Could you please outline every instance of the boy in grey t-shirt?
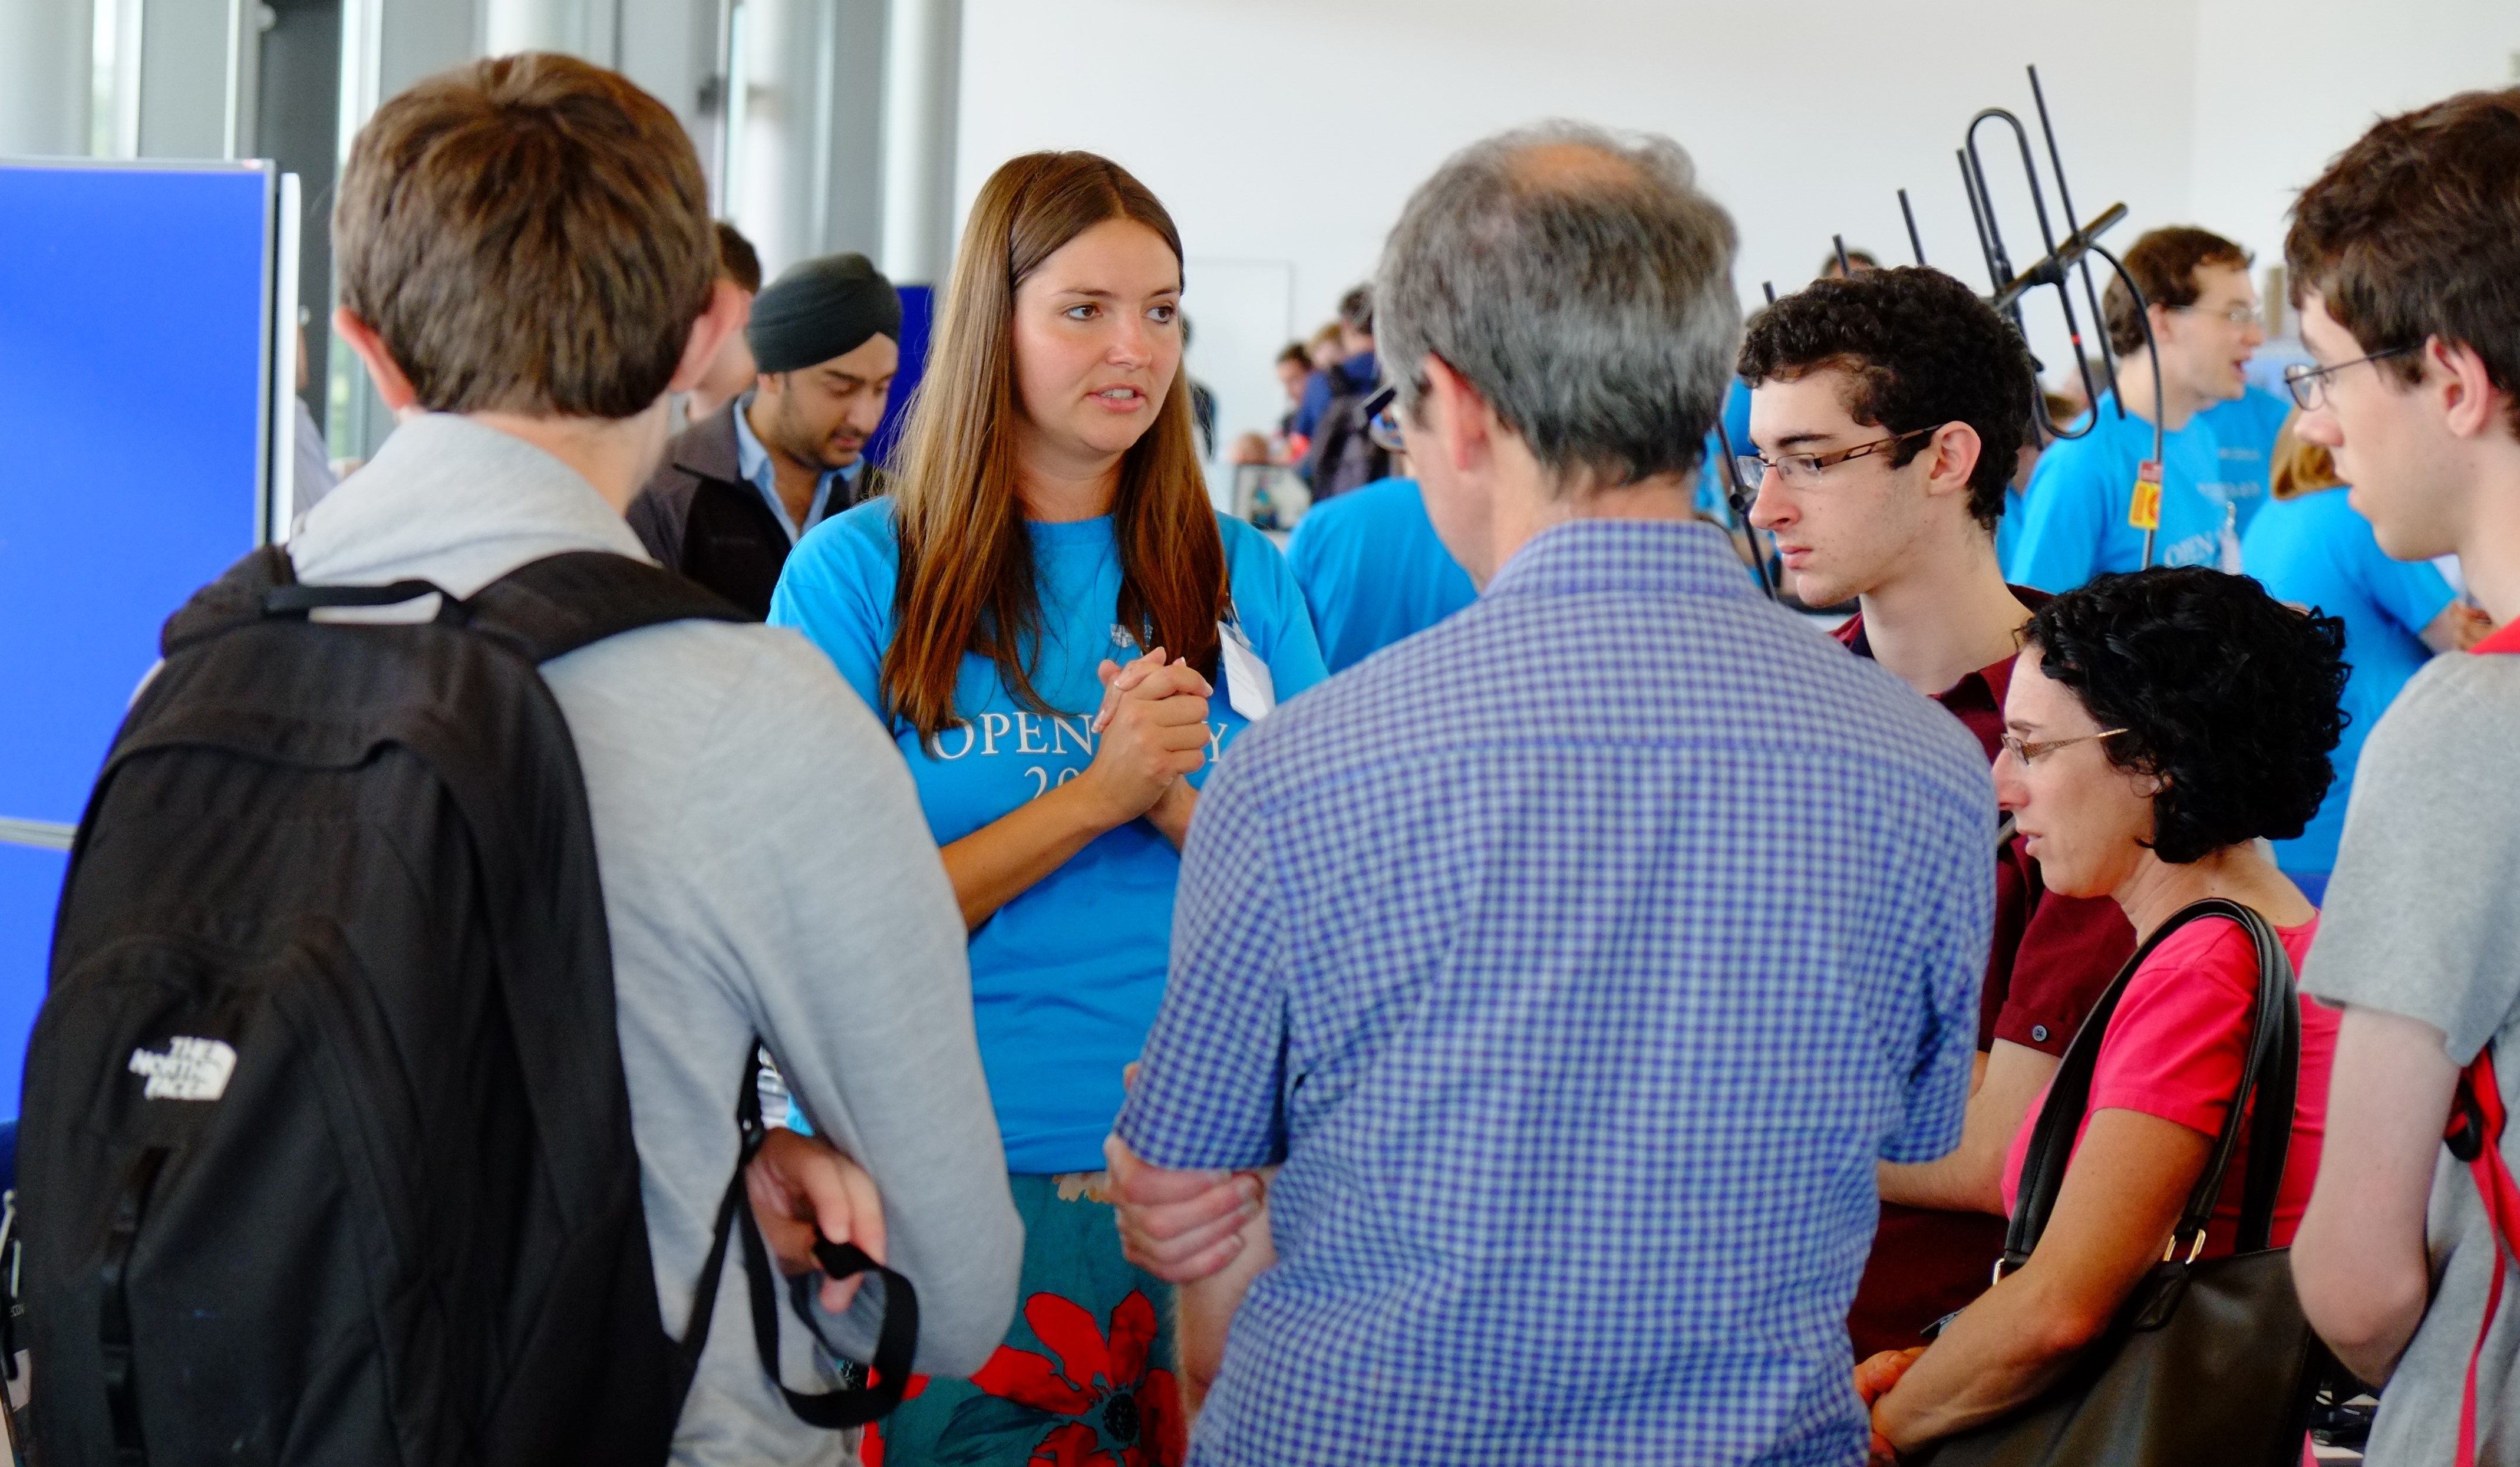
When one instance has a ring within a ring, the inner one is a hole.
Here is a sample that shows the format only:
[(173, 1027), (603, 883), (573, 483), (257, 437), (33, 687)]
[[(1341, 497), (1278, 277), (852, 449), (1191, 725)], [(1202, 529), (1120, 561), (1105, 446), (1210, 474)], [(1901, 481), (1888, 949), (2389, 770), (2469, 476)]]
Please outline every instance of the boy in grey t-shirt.
[[(2295, 1277), (2310, 1320), (2356, 1373), (2386, 1386), (2369, 1456), (2392, 1463), (2451, 1463), (2457, 1452), (2467, 1370), (2500, 1256), (2470, 1174), (2441, 1145), (2459, 1071), (2495, 1043), (2506, 1106), (2520, 1103), (2520, 655), (2448, 658), (2422, 671), (2372, 734), (2361, 764), (2320, 933), (2303, 975), (2308, 992), (2347, 1009), (2337, 1048), (2318, 1187), (2292, 1249)], [(2404, 560), (2458, 553), (2471, 590), (2498, 623), (2520, 616), (2520, 90), (2465, 94), (2374, 126), (2300, 197), (2286, 252), (2312, 367), (2292, 369), (2300, 437), (2329, 447), (2384, 550)], [(2520, 1290), (2497, 1317), (2478, 1372), (2477, 1461), (2520, 1458)], [(2503, 1157), (2520, 1167), (2520, 1130), (2504, 1137)]]

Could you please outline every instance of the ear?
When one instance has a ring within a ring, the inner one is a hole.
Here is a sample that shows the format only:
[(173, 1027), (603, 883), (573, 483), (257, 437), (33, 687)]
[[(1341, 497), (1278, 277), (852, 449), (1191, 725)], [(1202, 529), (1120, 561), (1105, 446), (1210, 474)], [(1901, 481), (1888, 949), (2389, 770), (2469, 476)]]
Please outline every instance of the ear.
[(1971, 486), (1969, 481), (1983, 451), (1983, 441), (1973, 427), (1965, 422), (1955, 421), (1944, 425), (1936, 431), (1929, 442), (1931, 464), (1927, 479), (1927, 493), (1935, 496), (1958, 494), (1965, 500)]
[(1422, 357), (1419, 371), (1428, 388), (1418, 402), (1418, 419), (1424, 425), (1428, 441), (1426, 452), (1440, 457), (1456, 471), (1468, 471), (1485, 465), (1493, 457), (1500, 421), (1476, 389), (1433, 352)]
[(345, 307), (338, 307), (333, 316), (334, 329), (353, 350), (365, 367), (380, 397), (390, 412), (398, 414), (418, 406), (418, 394), (406, 373), (392, 356), (377, 330)]
[(689, 391), (703, 378), (726, 339), (744, 324), (749, 315), (750, 301), (739, 286), (722, 278), (715, 282), (708, 305), (693, 324), (678, 368), (668, 385), (667, 391)]
[(2507, 394), (2494, 385), (2488, 368), (2474, 348), (2463, 343), (2450, 343), (2437, 336), (2426, 341), (2422, 354), (2426, 369), (2426, 390), (2439, 392), (2446, 412), (2446, 425), (2456, 437), (2471, 438), (2488, 436), (2506, 421)]

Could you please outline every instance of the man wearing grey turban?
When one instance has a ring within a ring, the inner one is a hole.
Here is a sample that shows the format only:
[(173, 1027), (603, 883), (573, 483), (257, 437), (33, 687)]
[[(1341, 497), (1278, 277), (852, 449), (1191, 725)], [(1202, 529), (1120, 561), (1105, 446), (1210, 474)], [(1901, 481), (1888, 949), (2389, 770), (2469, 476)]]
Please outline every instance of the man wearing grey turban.
[(883, 491), (882, 475), (861, 456), (881, 419), (899, 359), (901, 301), (891, 285), (863, 254), (842, 253), (805, 261), (789, 269), (755, 298), (745, 336), (759, 369), (754, 388), (674, 437), (662, 466), (628, 511), (629, 523), (653, 557), (724, 595), (756, 618), (764, 618), (787, 556), (798, 538), (823, 521)]

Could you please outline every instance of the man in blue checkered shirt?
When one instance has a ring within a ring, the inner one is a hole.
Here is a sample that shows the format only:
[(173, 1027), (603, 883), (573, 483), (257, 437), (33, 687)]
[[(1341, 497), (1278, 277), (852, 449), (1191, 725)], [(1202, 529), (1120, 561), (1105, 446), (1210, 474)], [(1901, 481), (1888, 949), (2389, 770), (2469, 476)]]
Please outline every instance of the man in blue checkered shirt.
[[(1244, 735), (1208, 783), (1184, 854), (1169, 989), (1110, 1149), (1132, 1250), (1188, 1279), (1182, 1295), (1184, 1366), (1208, 1388), (1190, 1452), (1201, 1464), (1861, 1463), (1868, 1447), (1844, 1325), (1876, 1217), (1875, 1162), (1933, 1159), (1959, 1137), (1992, 911), (1995, 805), (1982, 751), (1947, 713), (1761, 598), (1722, 532), (1689, 518), (1694, 462), (1729, 380), (1738, 330), (1731, 225), (1671, 142), (1556, 124), (1477, 144), (1420, 187), (1385, 248), (1377, 326), (1434, 525), (1484, 592), (1475, 605), (1290, 702)], [(1183, 1189), (1234, 1209), (1281, 1162), (1262, 1208), (1182, 1231)]]

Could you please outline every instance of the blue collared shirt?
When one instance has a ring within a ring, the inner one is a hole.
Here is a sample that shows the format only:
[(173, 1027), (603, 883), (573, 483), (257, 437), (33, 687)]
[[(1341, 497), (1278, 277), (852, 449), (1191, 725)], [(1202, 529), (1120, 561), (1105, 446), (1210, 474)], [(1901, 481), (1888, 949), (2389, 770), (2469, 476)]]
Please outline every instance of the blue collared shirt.
[(1141, 1155), (1169, 1168), (1243, 1168), (1283, 1161), (1270, 1203), (1280, 1261), (1251, 1284), (1192, 1442), (1192, 1463), (1861, 1463), (1868, 1443), (1844, 1328), (1878, 1211), (1874, 1164), (1942, 1156), (1959, 1137), (1992, 914), (1995, 803), (1983, 750), (1949, 713), (1758, 597), (1720, 531), (1697, 524), (1582, 521), (1546, 530), (1511, 558), (1476, 604), (1291, 702), (1243, 735), (1208, 782), (1184, 856), (1166, 994), (1117, 1130)]
[(866, 466), (863, 457), (840, 469), (826, 470), (819, 478), (804, 525), (800, 527), (791, 517), (777, 487), (774, 463), (747, 421), (754, 394), (748, 390), (739, 399), (734, 416), (737, 436), (740, 472), (755, 485), (788, 534), (791, 546), (832, 513), (848, 508), (848, 494), (841, 494), (836, 508), (832, 502), (835, 485), (853, 484)]

